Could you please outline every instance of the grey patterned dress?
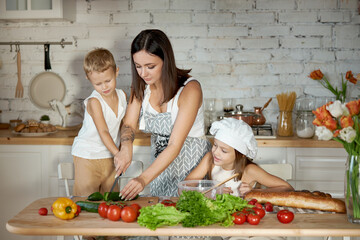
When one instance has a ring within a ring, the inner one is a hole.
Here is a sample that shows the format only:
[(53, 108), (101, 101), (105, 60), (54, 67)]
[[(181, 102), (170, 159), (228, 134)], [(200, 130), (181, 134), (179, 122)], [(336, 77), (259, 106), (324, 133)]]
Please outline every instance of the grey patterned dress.
[[(178, 157), (155, 179), (150, 184), (150, 193), (154, 196), (178, 196), (178, 188), (177, 184), (185, 178), (198, 164), (205, 154), (210, 150), (211, 146), (210, 142), (205, 138), (187, 137)], [(151, 141), (152, 163), (160, 153), (167, 147), (172, 128), (173, 128), (171, 121), (171, 113), (169, 112), (153, 114), (154, 113), (144, 112), (145, 126), (145, 132), (152, 132)]]

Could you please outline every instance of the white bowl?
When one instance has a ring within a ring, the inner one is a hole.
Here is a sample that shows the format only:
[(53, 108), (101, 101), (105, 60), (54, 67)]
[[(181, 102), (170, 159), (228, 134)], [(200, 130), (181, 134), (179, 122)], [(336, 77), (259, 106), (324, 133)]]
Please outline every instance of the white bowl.
[[(178, 184), (178, 192), (180, 196), (182, 192), (183, 191), (194, 191), (203, 192), (209, 189), (220, 182), (212, 180), (185, 180), (187, 181), (183, 181)], [(206, 197), (214, 199), (216, 198), (216, 194), (222, 194), (223, 192), (224, 185), (222, 185), (215, 188), (209, 192), (205, 194)]]

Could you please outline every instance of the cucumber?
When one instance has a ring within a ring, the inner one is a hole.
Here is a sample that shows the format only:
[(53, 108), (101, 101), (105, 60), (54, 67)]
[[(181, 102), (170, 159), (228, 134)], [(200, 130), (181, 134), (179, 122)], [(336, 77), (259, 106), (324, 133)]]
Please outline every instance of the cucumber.
[(100, 204), (100, 203), (85, 201), (77, 201), (76, 204), (81, 207), (81, 210), (85, 210), (84, 211), (97, 213), (98, 212), (98, 208)]
[[(119, 192), (105, 192), (104, 195), (104, 201), (125, 201), (125, 199), (119, 196)], [(133, 199), (130, 200), (136, 200), (139, 196), (140, 195), (136, 195)]]
[(103, 200), (103, 195), (99, 192), (95, 192), (91, 194), (90, 194), (87, 199), (87, 200), (92, 201), (99, 201)]
[(104, 200), (107, 201), (119, 201), (121, 199), (119, 195), (121, 193), (117, 192), (105, 192), (104, 195)]

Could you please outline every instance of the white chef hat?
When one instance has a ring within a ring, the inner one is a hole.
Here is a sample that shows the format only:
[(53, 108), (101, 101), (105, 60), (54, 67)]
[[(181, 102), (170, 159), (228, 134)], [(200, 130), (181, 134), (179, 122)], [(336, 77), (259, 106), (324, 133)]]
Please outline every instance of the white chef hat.
[(258, 149), (256, 140), (253, 133), (252, 128), (248, 124), (241, 120), (238, 120), (234, 118), (226, 118), (220, 121), (216, 121), (211, 125), (210, 132), (215, 138), (221, 141), (235, 149), (246, 156), (252, 159), (256, 158), (257, 151)]

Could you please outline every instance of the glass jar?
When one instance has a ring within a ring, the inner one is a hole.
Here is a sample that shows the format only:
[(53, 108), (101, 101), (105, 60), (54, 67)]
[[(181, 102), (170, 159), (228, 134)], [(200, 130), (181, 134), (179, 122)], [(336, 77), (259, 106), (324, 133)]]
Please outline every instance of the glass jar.
[(292, 115), (292, 111), (281, 111), (279, 112), (278, 125), (277, 132), (279, 136), (293, 136), (293, 130)]
[(312, 122), (313, 122), (314, 118), (314, 114), (310, 111), (299, 111), (297, 112), (296, 125), (296, 132), (298, 137), (303, 138), (312, 138), (314, 135), (315, 131), (315, 127)]

